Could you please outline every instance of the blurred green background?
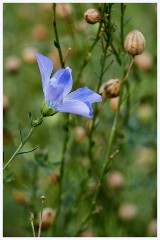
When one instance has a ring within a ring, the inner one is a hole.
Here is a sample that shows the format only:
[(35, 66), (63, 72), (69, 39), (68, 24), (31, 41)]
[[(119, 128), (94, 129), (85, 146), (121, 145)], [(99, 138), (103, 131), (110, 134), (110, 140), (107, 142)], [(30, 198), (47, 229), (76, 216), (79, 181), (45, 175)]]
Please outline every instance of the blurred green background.
[[(157, 198), (156, 194), (157, 184), (157, 165), (156, 161), (157, 153), (157, 87), (157, 8), (156, 4), (128, 3), (125, 9), (125, 26), (124, 31), (125, 37), (130, 30), (137, 29), (142, 32), (146, 40), (145, 52), (148, 58), (134, 64), (129, 78), (130, 86), (130, 119), (123, 128), (119, 127), (113, 149), (119, 149), (119, 153), (114, 158), (111, 170), (105, 178), (100, 196), (98, 200), (98, 205), (101, 209), (88, 224), (86, 230), (80, 236), (140, 237), (149, 236), (156, 236)], [(29, 130), (28, 112), (32, 112), (35, 118), (40, 115), (40, 109), (43, 98), (40, 73), (34, 55), (35, 51), (51, 58), (55, 66), (54, 72), (61, 67), (57, 51), (54, 45), (54, 34), (52, 22), (52, 4), (27, 4), (3, 3), (3, 37), (4, 81), (3, 85), (4, 91), (3, 107), (4, 117), (3, 125), (4, 129), (4, 158), (6, 162), (20, 143), (19, 128), (19, 122), (25, 136)], [(44, 194), (46, 198), (45, 203), (46, 207), (56, 208), (56, 200), (58, 185), (59, 162), (61, 158), (63, 143), (65, 114), (59, 113), (54, 116), (46, 119), (26, 145), (25, 150), (38, 146), (36, 152), (18, 156), (4, 175), (4, 192), (3, 197), (4, 215), (4, 237), (32, 236), (30, 221), (30, 211), (35, 213), (36, 218), (40, 209), (40, 196)], [(71, 50), (65, 65), (72, 68), (73, 78), (73, 89), (86, 86), (96, 91), (98, 83), (98, 76), (101, 69), (100, 60), (102, 55), (100, 42), (97, 44), (92, 53), (91, 58), (82, 75), (80, 81), (76, 82), (79, 70), (88, 48), (92, 43), (98, 28), (98, 24), (90, 25), (85, 22), (83, 16), (85, 11), (89, 8), (98, 8), (100, 4), (84, 3), (77, 4), (57, 4), (57, 24), (63, 55), (70, 46)], [(71, 236), (73, 231), (86, 213), (94, 194), (96, 179), (92, 178), (86, 186), (82, 197), (72, 211), (72, 216), (68, 217), (67, 212), (79, 191), (81, 182), (87, 175), (88, 158), (87, 154), (88, 140), (87, 134), (91, 121), (79, 116), (70, 115), (71, 122), (64, 177), (62, 210), (60, 223), (61, 229), (61, 236)], [(98, 176), (105, 156), (105, 151), (109, 134), (114, 118), (114, 114), (110, 108), (108, 100), (100, 113), (98, 124), (94, 133), (94, 157), (97, 162), (97, 174)], [(118, 50), (120, 43), (120, 3), (113, 6), (111, 21), (115, 24), (114, 43)], [(106, 73), (103, 82), (115, 78), (121, 78), (121, 68), (112, 54), (107, 63), (114, 60), (113, 64)], [(52, 227), (42, 232), (42, 236), (52, 236)], [(144, 67), (145, 60), (149, 62), (148, 67)]]

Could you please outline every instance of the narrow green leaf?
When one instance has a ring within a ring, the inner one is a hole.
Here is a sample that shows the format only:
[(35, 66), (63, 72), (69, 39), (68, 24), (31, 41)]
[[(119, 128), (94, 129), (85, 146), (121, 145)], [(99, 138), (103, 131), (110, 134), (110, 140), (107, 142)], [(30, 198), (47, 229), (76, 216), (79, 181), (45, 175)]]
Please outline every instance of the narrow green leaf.
[(20, 151), (16, 154), (18, 155), (19, 154), (29, 153), (35, 151), (38, 147), (38, 146), (30, 150), (26, 150)]

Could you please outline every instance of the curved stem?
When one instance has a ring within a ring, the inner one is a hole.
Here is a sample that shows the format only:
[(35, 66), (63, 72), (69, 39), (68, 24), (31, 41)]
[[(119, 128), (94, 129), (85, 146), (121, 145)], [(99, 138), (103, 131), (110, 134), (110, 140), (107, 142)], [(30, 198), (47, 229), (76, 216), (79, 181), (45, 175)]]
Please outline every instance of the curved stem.
[(4, 170), (10, 165), (13, 160), (20, 152), (20, 151), (25, 144), (29, 139), (31, 137), (35, 130), (39, 125), (35, 126), (33, 126), (28, 134), (21, 144), (19, 146), (12, 156), (4, 166), (3, 169)]

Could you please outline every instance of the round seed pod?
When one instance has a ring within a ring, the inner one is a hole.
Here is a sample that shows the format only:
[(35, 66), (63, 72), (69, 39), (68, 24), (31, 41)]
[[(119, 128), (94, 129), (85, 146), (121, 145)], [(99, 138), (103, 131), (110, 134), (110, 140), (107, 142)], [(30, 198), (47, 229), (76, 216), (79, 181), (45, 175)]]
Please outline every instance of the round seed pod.
[(105, 83), (105, 84), (101, 86), (100, 91), (99, 91), (102, 96), (102, 98), (105, 102), (106, 98), (114, 98), (118, 96), (119, 96), (120, 92), (120, 88), (121, 84), (119, 79), (110, 79), (110, 80)]
[(147, 229), (147, 235), (150, 237), (156, 237), (157, 235), (157, 220), (156, 219), (152, 219), (149, 223)]
[(140, 55), (138, 55), (136, 56), (134, 61), (138, 68), (143, 71), (148, 71), (152, 69), (153, 65), (153, 58), (151, 54), (147, 52), (144, 52)]
[(84, 13), (84, 17), (87, 23), (92, 24), (94, 24), (100, 22), (100, 12), (96, 9), (89, 9)]
[(133, 56), (138, 55), (140, 55), (143, 51), (145, 47), (145, 39), (143, 35), (140, 31), (136, 30), (132, 30), (134, 31), (129, 32), (125, 39), (125, 44), (124, 44), (126, 52), (131, 55)]
[(135, 218), (136, 215), (138, 210), (136, 205), (134, 204), (129, 203), (125, 203), (121, 205), (118, 212), (119, 217), (122, 221), (126, 221), (126, 222), (130, 221)]
[(118, 171), (113, 171), (109, 176), (107, 180), (107, 184), (110, 189), (117, 190), (123, 187), (124, 183), (124, 177), (122, 173)]
[(49, 207), (45, 208), (44, 207), (42, 214), (42, 230), (45, 230), (49, 228), (52, 224), (54, 220), (55, 216), (55, 210), (51, 208), (47, 208)]
[(5, 66), (7, 71), (10, 73), (17, 73), (20, 69), (21, 65), (21, 61), (19, 57), (15, 55), (11, 56), (9, 56), (6, 60)]

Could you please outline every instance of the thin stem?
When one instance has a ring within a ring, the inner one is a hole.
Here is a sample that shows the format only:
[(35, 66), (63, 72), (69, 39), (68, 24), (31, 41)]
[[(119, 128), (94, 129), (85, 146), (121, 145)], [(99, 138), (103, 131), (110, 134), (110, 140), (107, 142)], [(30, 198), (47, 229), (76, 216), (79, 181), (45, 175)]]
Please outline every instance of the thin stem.
[(66, 118), (66, 122), (64, 127), (65, 129), (64, 143), (63, 145), (62, 156), (60, 169), (59, 184), (58, 201), (57, 201), (58, 203), (57, 210), (55, 218), (55, 222), (54, 229), (55, 235), (57, 232), (57, 224), (58, 218), (61, 210), (61, 206), (62, 198), (61, 200), (62, 194), (62, 185), (64, 174), (65, 158), (66, 156), (67, 144), (69, 136), (69, 114), (67, 114)]
[(134, 62), (134, 55), (131, 60), (130, 64), (125, 77), (124, 80), (124, 81), (128, 81), (128, 79), (132, 66)]
[(124, 3), (121, 3), (121, 47), (123, 53), (124, 51)]
[(43, 196), (41, 196), (42, 201), (41, 202), (41, 210), (40, 217), (39, 224), (38, 237), (40, 237), (41, 233), (42, 223), (42, 219), (43, 213), (44, 203), (45, 197)]
[(21, 144), (19, 146), (12, 156), (4, 166), (3, 169), (4, 170), (10, 165), (13, 160), (19, 153), (22, 148), (32, 135), (33, 134), (35, 130), (39, 125), (35, 126), (33, 126), (28, 134)]
[(34, 214), (30, 212), (30, 216), (31, 214), (30, 218), (31, 224), (33, 235), (33, 237), (36, 237), (34, 225), (33, 221), (34, 219)]
[(61, 65), (63, 69), (65, 67), (65, 63), (64, 63), (61, 49), (60, 44), (58, 33), (57, 29), (56, 18), (56, 3), (53, 3), (52, 8), (53, 22), (53, 27), (55, 35), (57, 47), (59, 54)]
[(65, 64), (65, 62), (70, 51), (71, 51), (71, 47), (70, 49), (69, 47), (65, 55), (63, 61), (64, 66)]

